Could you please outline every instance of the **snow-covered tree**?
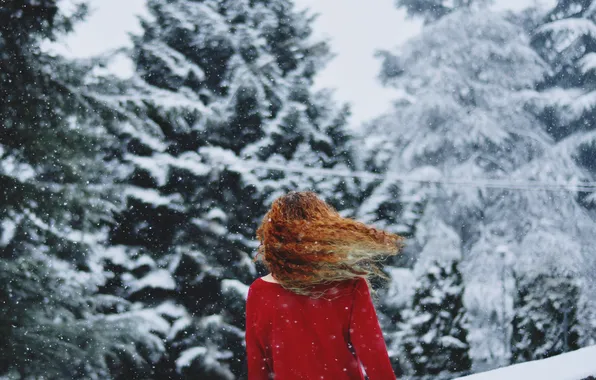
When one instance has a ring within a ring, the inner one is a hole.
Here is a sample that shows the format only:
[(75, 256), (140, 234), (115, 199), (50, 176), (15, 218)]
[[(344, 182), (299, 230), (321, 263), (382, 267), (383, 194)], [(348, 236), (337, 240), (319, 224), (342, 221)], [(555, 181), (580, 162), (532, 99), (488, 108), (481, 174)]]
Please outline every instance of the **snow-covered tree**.
[(492, 2), (492, 0), (396, 0), (396, 6), (405, 8), (409, 16), (418, 16), (423, 18), (427, 23), (435, 21), (459, 9), (485, 5)]
[(404, 311), (404, 317), (402, 342), (408, 363), (414, 375), (438, 375), (443, 372), (463, 372), (471, 369), (471, 360), (469, 356), (469, 345), (467, 340), (468, 330), (468, 318), (463, 302), (464, 287), (462, 277), (457, 266), (457, 261), (444, 264), (435, 261), (429, 268), (428, 272), (418, 280), (413, 298), (412, 308)]
[(541, 359), (580, 348), (578, 343), (580, 334), (577, 314), (580, 289), (577, 283), (573, 278), (557, 277), (549, 275), (539, 275), (537, 276), (525, 276), (517, 279), (518, 292), (514, 305), (514, 316), (512, 321), (513, 333), (511, 339), (512, 362), (521, 362)]
[[(538, 117), (524, 106), (535, 95), (534, 86), (546, 76), (549, 67), (530, 46), (524, 30), (501, 14), (464, 8), (452, 12), (425, 26), (420, 35), (407, 42), (395, 52), (382, 52), (383, 62), (380, 78), (385, 84), (402, 90), (404, 95), (394, 103), (394, 109), (369, 123), (362, 139), (364, 162), (386, 175), (386, 179), (373, 190), (359, 211), (363, 215), (378, 215), (380, 209), (393, 210), (395, 220), (405, 221), (415, 215), (413, 233), (406, 246), (406, 253), (416, 261), (415, 271), (420, 274), (436, 258), (461, 260), (461, 269), (467, 282), (466, 302), (472, 302), (474, 315), (488, 314), (470, 322), (483, 324), (497, 304), (496, 293), (490, 285), (500, 280), (500, 274), (491, 263), (500, 266), (495, 247), (516, 240), (523, 229), (509, 228), (508, 217), (521, 209), (497, 207), (510, 194), (498, 189), (470, 184), (469, 180), (508, 178), (529, 162), (542, 157), (552, 144), (552, 137), (546, 133)], [(491, 339), (471, 340), (474, 354), (482, 356)], [(491, 234), (499, 226), (507, 228), (503, 235)], [(410, 177), (413, 181), (401, 181), (400, 176)], [(435, 249), (443, 244), (447, 249)]]
[(248, 284), (258, 275), (250, 256), (256, 251), (255, 231), (271, 200), (289, 190), (313, 189), (347, 215), (352, 213), (360, 195), (359, 181), (313, 173), (290, 172), (293, 167), (322, 168), (347, 171), (354, 167), (350, 137), (346, 129), (347, 108), (334, 105), (329, 91), (314, 92), (311, 88), (314, 76), (329, 57), (328, 45), (310, 38), (312, 17), (306, 12), (297, 11), (289, 0), (160, 1), (150, 0), (148, 4), (151, 17), (142, 21), (143, 34), (134, 39), (133, 60), (137, 70), (131, 79), (115, 83), (115, 79), (90, 71), (88, 96), (115, 110), (128, 123), (115, 130), (125, 148), (124, 160), (128, 166), (121, 178), (123, 207), (115, 215), (110, 237), (111, 246), (106, 252), (105, 268), (112, 277), (102, 291), (140, 302), (173, 322), (167, 341), (167, 351), (156, 371), (157, 375), (172, 378), (199, 377), (229, 379), (243, 376), (245, 351), (243, 346), (244, 302)]
[(387, 265), (384, 269), (387, 273), (390, 280), (380, 288), (379, 294), (381, 301), (377, 309), (381, 326), (386, 337), (388, 352), (394, 371), (397, 377), (403, 376), (408, 364), (405, 361), (405, 353), (402, 341), (403, 310), (411, 308), (412, 298), (415, 290), (416, 282), (416, 277), (410, 269), (406, 268), (398, 268)]
[(81, 230), (90, 229), (104, 217), (109, 188), (97, 185), (103, 173), (107, 173), (103, 150), (109, 147), (109, 139), (100, 124), (104, 122), (95, 111), (85, 103), (71, 83), (73, 79), (67, 74), (71, 67), (68, 62), (40, 51), (39, 44), (44, 40), (53, 39), (70, 29), (72, 22), (86, 11), (82, 6), (69, 17), (59, 13), (55, 1), (13, 1), (4, 2), (0, 14), (0, 92), (2, 99), (0, 106), (0, 186), (2, 199), (0, 211), (3, 258), (16, 257), (32, 248), (52, 243), (55, 255), (63, 258), (82, 257), (85, 246), (77, 235)]
[[(596, 177), (596, 134), (593, 122), (596, 110), (596, 22), (596, 1), (561, 0), (546, 16), (542, 25), (534, 30), (532, 45), (552, 67), (552, 73), (541, 85), (541, 95), (532, 102), (533, 109), (546, 125), (548, 133), (558, 141), (565, 139), (570, 141), (569, 154), (590, 176), (592, 180)], [(595, 194), (580, 194), (581, 201), (586, 207), (593, 208), (596, 198)]]
[[(589, 0), (560, 0), (545, 16), (542, 23), (533, 32), (532, 45), (551, 66), (551, 74), (540, 85), (540, 96), (530, 103), (531, 109), (542, 119), (548, 133), (557, 141), (558, 151), (561, 159), (572, 164), (574, 171), (567, 170), (568, 178), (572, 172), (576, 182), (594, 182), (596, 178), (596, 130), (594, 123), (596, 109), (595, 96), (596, 82), (594, 58), (596, 54), (596, 2)], [(583, 272), (587, 280), (582, 285), (579, 318), (583, 327), (580, 339), (582, 345), (591, 344), (596, 341), (596, 334), (592, 333), (596, 324), (592, 310), (596, 310), (596, 283), (592, 280), (596, 265), (591, 248), (581, 246), (584, 253)], [(582, 217), (577, 223), (579, 228), (583, 229), (583, 236), (594, 236), (594, 222), (596, 215), (596, 193), (590, 191), (579, 192), (574, 196), (589, 213), (589, 218)], [(584, 245), (593, 246), (593, 240), (589, 239)]]
[[(550, 138), (542, 131), (536, 117), (523, 108), (524, 91), (532, 88), (533, 84), (545, 75), (546, 66), (529, 46), (520, 29), (497, 14), (459, 10), (424, 28), (421, 34), (404, 45), (396, 55), (386, 51), (381, 79), (387, 84), (407, 91), (408, 95), (400, 100), (393, 111), (371, 122), (364, 139), (368, 144), (368, 162), (375, 162), (387, 175), (387, 179), (374, 194), (377, 199), (391, 198), (376, 193), (391, 188), (390, 183), (400, 183), (391, 177), (391, 173), (408, 174), (419, 180), (439, 180), (444, 176), (456, 178), (498, 177), (510, 172), (524, 163), (541, 154)], [(474, 188), (456, 189), (451, 185), (442, 192), (446, 198), (438, 201), (446, 206), (437, 209), (451, 226), (458, 229), (463, 239), (474, 234), (475, 224), (471, 218), (479, 218), (485, 192)], [(416, 194), (418, 199), (428, 199), (436, 190), (433, 186), (410, 184), (410, 193)]]
[(140, 374), (158, 360), (153, 354), (163, 351), (164, 322), (147, 313), (137, 313), (125, 299), (97, 295), (97, 288), (104, 280), (96, 265), (99, 242), (105, 235), (105, 225), (115, 201), (114, 190), (109, 186), (112, 164), (108, 158), (115, 141), (103, 129), (112, 121), (105, 109), (96, 109), (85, 99), (78, 74), (81, 70), (75, 64), (40, 50), (43, 41), (55, 39), (72, 29), (73, 23), (86, 13), (85, 5), (73, 7), (69, 12), (59, 9), (55, 0), (9, 0), (1, 2), (0, 11), (0, 333), (0, 377), (19, 378), (106, 378), (119, 376), (120, 368), (134, 367)]

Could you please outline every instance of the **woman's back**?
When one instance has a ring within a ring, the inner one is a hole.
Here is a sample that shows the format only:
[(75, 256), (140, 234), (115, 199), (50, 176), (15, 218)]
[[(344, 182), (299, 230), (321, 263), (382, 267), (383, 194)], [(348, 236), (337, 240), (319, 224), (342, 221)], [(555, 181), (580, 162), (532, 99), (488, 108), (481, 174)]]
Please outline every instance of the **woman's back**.
[(279, 380), (310, 379), (365, 379), (359, 363), (363, 365), (370, 380), (395, 379), (387, 353), (386, 347), (366, 282), (363, 278), (338, 282), (331, 286), (325, 286), (328, 290), (324, 298), (312, 298), (286, 290), (281, 285), (258, 278), (249, 288), (246, 310), (246, 339), (248, 360), (249, 380), (274, 379)]

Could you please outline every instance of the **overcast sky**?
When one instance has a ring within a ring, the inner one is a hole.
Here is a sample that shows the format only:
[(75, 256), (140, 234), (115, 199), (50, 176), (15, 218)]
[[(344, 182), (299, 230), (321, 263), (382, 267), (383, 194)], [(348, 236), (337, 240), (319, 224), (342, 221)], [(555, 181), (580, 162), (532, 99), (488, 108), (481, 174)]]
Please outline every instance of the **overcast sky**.
[[(330, 39), (331, 47), (336, 56), (318, 76), (316, 86), (336, 89), (336, 100), (351, 103), (353, 115), (351, 122), (353, 127), (357, 127), (364, 121), (369, 120), (383, 112), (395, 96), (394, 92), (379, 85), (376, 79), (380, 65), (374, 54), (377, 49), (390, 49), (399, 45), (412, 36), (419, 32), (421, 25), (417, 20), (406, 19), (404, 11), (394, 8), (394, 0), (296, 0), (297, 6), (301, 8), (307, 7), (319, 15), (315, 25), (315, 35)], [(65, 54), (80, 57), (97, 54), (107, 50), (130, 44), (128, 33), (139, 34), (141, 29), (136, 15), (146, 14), (144, 6), (146, 0), (90, 0), (92, 13), (85, 22), (80, 24), (72, 35), (55, 49)], [(553, 5), (556, 0), (495, 0), (495, 9), (521, 9), (535, 2), (547, 5)], [(119, 70), (125, 72), (131, 68), (121, 61)]]

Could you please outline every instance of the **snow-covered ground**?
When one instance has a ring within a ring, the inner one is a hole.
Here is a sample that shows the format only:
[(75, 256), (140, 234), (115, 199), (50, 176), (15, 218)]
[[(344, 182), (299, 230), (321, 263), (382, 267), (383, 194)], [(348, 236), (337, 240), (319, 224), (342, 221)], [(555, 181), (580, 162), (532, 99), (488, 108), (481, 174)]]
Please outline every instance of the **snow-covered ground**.
[(585, 348), (545, 359), (513, 365), (487, 372), (472, 375), (458, 378), (468, 380), (524, 380), (529, 379), (552, 380), (579, 380), (584, 379), (590, 376), (596, 376), (596, 346), (592, 346)]

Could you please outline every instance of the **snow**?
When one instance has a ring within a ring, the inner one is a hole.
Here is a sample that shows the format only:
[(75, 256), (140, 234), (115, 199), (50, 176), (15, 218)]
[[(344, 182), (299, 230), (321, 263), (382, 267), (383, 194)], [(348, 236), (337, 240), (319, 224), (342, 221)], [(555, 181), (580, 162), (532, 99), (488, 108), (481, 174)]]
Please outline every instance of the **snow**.
[(192, 362), (199, 356), (207, 354), (207, 349), (204, 347), (194, 347), (187, 350), (183, 351), (180, 355), (176, 360), (176, 368), (178, 373), (181, 373), (182, 369), (190, 366)]
[(181, 78), (185, 78), (192, 72), (199, 80), (203, 80), (205, 77), (203, 70), (195, 64), (190, 63), (183, 54), (180, 53), (163, 42), (154, 42), (145, 44), (145, 51), (154, 55), (154, 57), (159, 59), (170, 69), (173, 74), (175, 74)]
[(16, 229), (16, 223), (11, 219), (6, 218), (0, 221), (0, 246), (5, 246), (9, 244), (11, 240), (14, 236)]
[(161, 157), (160, 159), (168, 163), (172, 166), (177, 168), (184, 169), (188, 171), (192, 174), (196, 176), (203, 176), (211, 172), (212, 169), (210, 165), (205, 164), (201, 162), (202, 160), (201, 156), (194, 152), (185, 152), (176, 157), (168, 156)]
[(225, 222), (228, 218), (224, 211), (220, 208), (216, 207), (212, 207), (209, 211), (205, 217), (210, 220), (217, 219), (218, 219)]
[(171, 318), (181, 318), (187, 315), (187, 311), (183, 306), (175, 304), (171, 301), (166, 301), (161, 304), (155, 308), (155, 311), (161, 315), (167, 316)]
[(513, 365), (487, 372), (461, 377), (458, 379), (475, 380), (524, 380), (529, 379), (552, 380), (581, 380), (590, 376), (596, 376), (596, 346), (592, 346), (545, 359)]
[(233, 279), (223, 279), (221, 285), (223, 295), (233, 291), (241, 295), (247, 300), (248, 294), (248, 288), (250, 287), (237, 280)]
[(132, 268), (136, 268), (147, 265), (148, 266), (152, 268), (154, 268), (156, 265), (155, 261), (149, 256), (147, 255), (142, 255), (133, 263)]
[(16, 157), (12, 155), (8, 155), (3, 158), (3, 149), (0, 144), (0, 172), (4, 175), (10, 176), (16, 179), (21, 182), (26, 182), (32, 179), (36, 176), (36, 172), (34, 168), (30, 165), (26, 163), (19, 162)]
[(181, 198), (180, 194), (172, 194), (168, 196), (162, 196), (158, 190), (154, 189), (143, 188), (134, 186), (128, 186), (125, 190), (124, 194), (133, 197), (153, 206), (168, 206), (182, 199)]
[(592, 52), (587, 54), (579, 60), (579, 63), (583, 74), (585, 74), (590, 72), (596, 70), (596, 53)]
[(570, 90), (569, 92), (568, 101), (565, 103), (555, 104), (566, 112), (562, 112), (565, 118), (561, 118), (561, 123), (567, 123), (582, 116), (583, 114), (596, 108), (596, 92), (593, 91), (589, 92), (583, 92), (578, 94), (578, 90)]
[(414, 272), (417, 277), (425, 273), (435, 260), (448, 261), (461, 259), (461, 242), (459, 237), (455, 231), (440, 221), (436, 221), (433, 225), (433, 229), (429, 231), (425, 231), (417, 236), (424, 248), (419, 253)]
[(536, 32), (537, 34), (544, 33), (551, 33), (554, 35), (555, 43), (554, 47), (557, 52), (561, 52), (569, 47), (575, 40), (584, 36), (588, 36), (593, 39), (596, 38), (596, 25), (591, 20), (583, 18), (564, 18), (566, 19), (557, 20), (541, 26)]
[(172, 290), (176, 289), (176, 284), (169, 271), (165, 269), (158, 269), (148, 274), (144, 277), (140, 279), (132, 281), (130, 285), (130, 291), (135, 292), (141, 289), (146, 288), (159, 288), (167, 290)]
[(129, 247), (124, 245), (113, 245), (106, 248), (103, 252), (102, 256), (108, 259), (115, 264), (121, 265), (129, 268), (130, 262), (129, 255), (128, 250), (129, 252)]
[[(563, 275), (569, 274), (577, 276), (581, 273), (584, 267), (585, 263), (582, 256), (581, 244), (568, 235), (560, 232), (558, 227), (549, 228), (542, 225), (538, 229), (527, 234), (521, 243), (519, 251), (523, 252), (523, 256), (517, 258), (516, 265), (518, 269), (523, 269), (528, 272), (537, 271)], [(544, 218), (541, 222), (545, 222)]]
[(415, 291), (416, 278), (411, 270), (404, 268), (396, 268), (387, 266), (384, 270), (389, 274), (390, 280), (387, 287), (388, 287), (387, 291), (385, 304), (395, 308), (403, 307), (409, 303)]
[(228, 231), (226, 227), (220, 224), (216, 221), (211, 221), (198, 218), (191, 218), (190, 222), (200, 228), (220, 236), (224, 236)]
[(156, 181), (158, 186), (164, 186), (166, 183), (168, 172), (168, 165), (163, 161), (159, 155), (155, 155), (148, 157), (141, 157), (127, 153), (124, 155), (124, 159), (134, 164), (140, 168), (146, 170)]
[(200, 321), (200, 325), (205, 328), (211, 325), (220, 325), (224, 324), (224, 320), (222, 315), (217, 314), (213, 314), (208, 316), (203, 317)]
[(454, 337), (450, 336), (444, 336), (439, 338), (440, 344), (444, 347), (450, 347), (465, 348), (469, 346), (460, 340)]
[(138, 321), (143, 321), (147, 324), (146, 327), (152, 330), (160, 333), (164, 335), (168, 332), (170, 328), (170, 324), (162, 317), (157, 314), (154, 310), (149, 309), (145, 309), (132, 312), (137, 318), (138, 316)]
[[(156, 153), (149, 157), (126, 154), (125, 159), (130, 162), (147, 171), (156, 181), (158, 186), (162, 187), (166, 184), (168, 177), (170, 167), (172, 167), (184, 170), (195, 176), (203, 176), (211, 173), (212, 167), (202, 162), (202, 157), (195, 152), (185, 152), (175, 157), (164, 153)], [(149, 200), (153, 197), (146, 195), (137, 194), (136, 196), (142, 199), (144, 198)], [(165, 198), (158, 202), (156, 197), (152, 202), (157, 204), (159, 202), (167, 202)]]
[(185, 315), (174, 322), (171, 329), (166, 337), (170, 340), (174, 339), (178, 333), (191, 326), (192, 322), (192, 319), (188, 316)]
[(159, 138), (162, 136), (153, 136), (145, 132), (141, 132), (137, 130), (134, 125), (129, 122), (123, 122), (120, 126), (120, 130), (125, 133), (129, 134), (133, 137), (137, 138), (145, 145), (151, 148), (156, 151), (160, 152), (166, 150), (166, 144)]
[(193, 361), (200, 359), (205, 367), (218, 373), (218, 378), (228, 380), (233, 380), (237, 377), (225, 366), (220, 364), (219, 360), (224, 359), (228, 359), (232, 356), (232, 352), (226, 350), (222, 351), (218, 351), (212, 346), (205, 347), (199, 346), (184, 350), (176, 360), (176, 369), (178, 373), (182, 373), (187, 368), (191, 366)]

